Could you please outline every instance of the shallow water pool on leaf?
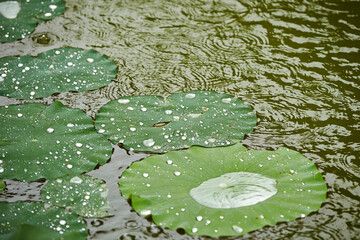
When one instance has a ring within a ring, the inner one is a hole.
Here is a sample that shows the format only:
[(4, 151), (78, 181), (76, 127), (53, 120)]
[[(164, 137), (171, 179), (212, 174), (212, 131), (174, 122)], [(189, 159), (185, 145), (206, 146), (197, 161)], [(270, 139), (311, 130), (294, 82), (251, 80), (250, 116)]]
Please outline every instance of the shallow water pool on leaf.
[[(231, 173), (227, 173), (220, 176), (205, 181), (198, 186), (190, 190), (190, 196), (202, 205), (212, 208), (234, 208), (253, 205), (263, 201), (271, 197), (277, 193), (276, 180), (264, 176), (260, 174), (248, 172), (235, 172)], [(180, 175), (176, 171), (175, 175)]]
[(213, 237), (242, 235), (267, 225), (272, 226), (279, 222), (292, 221), (318, 210), (326, 198), (327, 188), (320, 173), (312, 162), (297, 152), (286, 148), (280, 148), (275, 151), (248, 150), (239, 143), (231, 146), (216, 148), (192, 147), (187, 150), (174, 151), (161, 155), (155, 155), (134, 163), (123, 173), (119, 181), (120, 190), (123, 196), (131, 202), (132, 206), (140, 215), (145, 216), (150, 214), (156, 224), (175, 230), (181, 227), (188, 235), (204, 235)]

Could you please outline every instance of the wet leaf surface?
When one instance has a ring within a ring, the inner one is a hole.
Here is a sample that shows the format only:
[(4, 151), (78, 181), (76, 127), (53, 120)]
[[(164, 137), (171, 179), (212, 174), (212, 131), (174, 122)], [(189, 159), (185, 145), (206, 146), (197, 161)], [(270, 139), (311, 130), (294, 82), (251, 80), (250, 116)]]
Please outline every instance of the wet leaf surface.
[(158, 225), (175, 230), (181, 228), (189, 235), (205, 235), (215, 237), (241, 235), (268, 225), (272, 226), (279, 222), (288, 221), (307, 216), (310, 212), (317, 211), (325, 200), (327, 188), (320, 173), (312, 162), (297, 152), (286, 148), (280, 148), (276, 151), (270, 151), (248, 150), (239, 144), (221, 148), (212, 148), (192, 147), (188, 150), (174, 151), (165, 154), (148, 157), (142, 161), (133, 163), (123, 174), (119, 182), (122, 195), (127, 199), (131, 199), (132, 206), (138, 214), (144, 216), (151, 215), (154, 222)]
[(96, 89), (107, 85), (116, 77), (116, 67), (115, 63), (104, 55), (100, 54), (93, 50), (86, 50), (78, 48), (58, 48), (42, 53), (35, 57), (31, 56), (11, 57), (0, 58), (0, 95), (21, 99), (32, 99), (46, 97), (56, 93), (72, 91), (77, 91), (82, 92), (88, 90)]
[(220, 94), (210, 91), (192, 91), (190, 92), (173, 94), (164, 99), (158, 96), (151, 95), (145, 96), (135, 96), (123, 97), (108, 103), (102, 107), (96, 116), (95, 125), (99, 133), (103, 133), (106, 136), (114, 143), (123, 143), (125, 148), (138, 151), (163, 152), (185, 148), (195, 145), (210, 147), (224, 146), (234, 144), (233, 139), (242, 140), (245, 134), (250, 133), (256, 124), (256, 116), (249, 105), (243, 103), (242, 101), (227, 94)]
[(86, 239), (87, 231), (85, 222), (75, 214), (67, 211), (64, 209), (56, 207), (47, 208), (42, 202), (16, 202), (14, 203), (0, 202), (0, 209), (1, 213), (0, 218), (0, 239), (4, 239), (28, 240), (32, 239), (41, 240), (54, 239), (75, 240)]
[(64, 176), (48, 182), (42, 190), (41, 194), (44, 201), (52, 205), (64, 207), (81, 216), (90, 218), (110, 216), (110, 215), (106, 210), (110, 208), (107, 198), (108, 194), (108, 190), (104, 181), (85, 175), (78, 175), (76, 176)]
[(38, 23), (48, 20), (52, 19), (62, 14), (65, 10), (65, 2), (62, 0), (50, 0), (38, 1), (20, 0), (15, 1), (0, 1), (0, 20), (1, 24), (0, 31), (0, 42), (11, 42), (20, 39), (24, 38), (33, 32)]
[(7, 107), (0, 107), (0, 131), (2, 138), (0, 142), (0, 154), (1, 158), (0, 167), (0, 177), (6, 179), (15, 179), (27, 181), (32, 181), (44, 178), (50, 180), (65, 175), (75, 175), (83, 172), (90, 171), (98, 164), (102, 165), (110, 158), (112, 151), (112, 147), (109, 141), (96, 132), (93, 126), (92, 119), (79, 109), (70, 109), (64, 106), (60, 102), (56, 102), (49, 106), (38, 103), (28, 103), (21, 105), (11, 105)]
[(2, 194), (3, 193), (6, 186), (6, 183), (2, 180), (0, 178), (0, 194)]

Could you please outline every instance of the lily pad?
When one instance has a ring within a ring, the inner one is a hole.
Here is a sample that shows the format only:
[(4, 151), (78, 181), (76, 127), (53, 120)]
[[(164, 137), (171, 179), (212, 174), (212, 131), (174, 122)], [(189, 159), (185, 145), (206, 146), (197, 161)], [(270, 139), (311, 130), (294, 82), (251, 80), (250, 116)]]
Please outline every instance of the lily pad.
[(119, 181), (122, 194), (126, 199), (131, 199), (133, 208), (142, 216), (151, 215), (153, 220), (156, 224), (175, 230), (181, 227), (188, 235), (205, 235), (215, 237), (241, 235), (267, 225), (274, 226), (277, 222), (290, 221), (307, 215), (311, 212), (317, 211), (325, 200), (327, 188), (320, 173), (312, 162), (297, 152), (286, 148), (280, 148), (276, 151), (270, 151), (248, 150), (239, 144), (221, 148), (212, 148), (192, 147), (188, 150), (174, 151), (161, 155), (150, 156), (142, 161), (133, 163), (123, 174)]
[(110, 216), (110, 214), (105, 210), (110, 208), (107, 198), (108, 190), (104, 181), (85, 175), (79, 175), (77, 176), (64, 176), (48, 182), (41, 191), (42, 198), (49, 204), (64, 207), (79, 215), (90, 218)]
[(102, 107), (96, 117), (95, 125), (99, 133), (103, 133), (106, 136), (114, 143), (122, 143), (126, 149), (133, 149), (139, 151), (159, 152), (159, 153), (177, 149), (187, 148), (194, 145), (210, 147), (224, 146), (234, 144), (233, 139), (238, 140), (242, 140), (245, 134), (250, 133), (256, 124), (256, 116), (249, 105), (243, 103), (242, 101), (227, 94), (220, 94), (210, 91), (192, 91), (190, 92), (173, 94), (164, 99), (158, 96), (151, 95), (147, 96), (139, 96), (123, 97), (108, 103)]
[(32, 99), (50, 96), (51, 94), (70, 91), (83, 91), (96, 89), (107, 85), (116, 77), (116, 66), (114, 61), (110, 60), (104, 55), (100, 54), (93, 50), (87, 50), (76, 48), (58, 48), (42, 53), (35, 57), (31, 56), (11, 57), (0, 58), (0, 95), (22, 99)]
[(2, 180), (0, 178), (0, 194), (2, 194), (6, 186), (6, 183)]
[(66, 107), (59, 102), (55, 102), (49, 106), (38, 103), (28, 103), (21, 105), (13, 105), (5, 107), (0, 107), (0, 133), (1, 137), (0, 142), (0, 178), (7, 179), (14, 179), (29, 181), (45, 178), (50, 180), (65, 175), (75, 175), (92, 170), (98, 164), (104, 164), (110, 158), (112, 151), (112, 147), (109, 141), (95, 131), (91, 117), (87, 115), (79, 109), (70, 109)]
[(0, 42), (11, 42), (20, 39), (24, 38), (30, 34), (35, 28), (37, 24), (43, 22), (43, 21), (52, 19), (64, 13), (65, 9), (65, 2), (62, 0), (48, 0), (38, 1), (20, 0), (15, 1), (0, 1), (0, 20), (1, 24), (0, 29)]
[(43, 22), (43, 21), (52, 19), (64, 13), (65, 9), (65, 2), (61, 0), (35, 1), (21, 0), (15, 1), (4, 1), (0, 2), (0, 19), (1, 23), (0, 32), (0, 42), (11, 42), (20, 39), (24, 38), (30, 34), (35, 28), (37, 24)]
[(4, 202), (0, 202), (0, 239), (16, 239), (20, 240), (29, 239), (43, 240), (48, 239), (57, 239), (70, 240), (86, 239), (87, 235), (87, 231), (85, 222), (75, 214), (58, 207), (45, 208), (44, 204), (39, 202), (18, 202), (12, 203)]

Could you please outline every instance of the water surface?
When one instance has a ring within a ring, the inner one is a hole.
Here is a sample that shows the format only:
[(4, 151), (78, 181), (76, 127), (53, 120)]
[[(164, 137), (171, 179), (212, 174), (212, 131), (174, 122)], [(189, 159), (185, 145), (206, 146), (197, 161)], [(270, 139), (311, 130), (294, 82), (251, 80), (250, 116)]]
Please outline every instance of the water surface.
[[(329, 189), (327, 199), (320, 210), (304, 218), (255, 231), (237, 239), (357, 239), (360, 231), (360, 164), (359, 160), (360, 108), (360, 51), (360, 1), (344, 0), (309, 0), (305, 1), (235, 0), (126, 0), (108, 1), (85, 0), (67, 0), (67, 9), (64, 15), (39, 25), (30, 36), (17, 42), (0, 44), (0, 56), (35, 54), (55, 48), (69, 46), (95, 50), (114, 59), (119, 68), (117, 78), (107, 87), (83, 93), (61, 93), (39, 101), (49, 103), (57, 99), (68, 106), (82, 109), (92, 117), (104, 103), (122, 96), (155, 94), (165, 96), (172, 93), (193, 90), (212, 90), (231, 94), (250, 104), (256, 110), (259, 121), (254, 131), (243, 142), (250, 149), (276, 149), (283, 146), (299, 151), (315, 163), (323, 175)], [(89, 239), (206, 239), (202, 237), (192, 237), (158, 227), (149, 221), (137, 215), (118, 191), (117, 179), (130, 163), (147, 155), (141, 154), (128, 154), (117, 146), (110, 163), (90, 174), (106, 180), (110, 191), (109, 199), (114, 217), (87, 220), (90, 231)], [(26, 199), (37, 200), (36, 192), (40, 189), (39, 183), (29, 184), (8, 181), (9, 189), (1, 199)], [(20, 103), (24, 101), (0, 97), (1, 105)]]

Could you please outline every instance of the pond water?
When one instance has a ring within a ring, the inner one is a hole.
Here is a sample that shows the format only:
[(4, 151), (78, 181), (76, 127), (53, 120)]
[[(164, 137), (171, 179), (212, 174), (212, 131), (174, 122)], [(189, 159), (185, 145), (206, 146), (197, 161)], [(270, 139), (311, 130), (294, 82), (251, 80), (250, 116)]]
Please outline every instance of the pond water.
[[(67, 0), (65, 14), (42, 24), (27, 38), (11, 43), (0, 44), (0, 57), (18, 55), (34, 55), (55, 48), (69, 46), (95, 50), (114, 59), (118, 67), (118, 75), (112, 83), (102, 89), (80, 93), (60, 93), (36, 102), (49, 103), (58, 100), (68, 106), (82, 109), (92, 116), (107, 102), (122, 96), (155, 94), (161, 96), (192, 90), (212, 90), (231, 94), (250, 104), (256, 111), (259, 121), (255, 129), (242, 143), (250, 149), (274, 149), (284, 146), (298, 151), (313, 161), (319, 169), (328, 185), (327, 199), (319, 211), (304, 218), (251, 232), (241, 237), (227, 239), (357, 239), (360, 231), (360, 162), (359, 158), (360, 110), (360, 24), (359, 19), (360, 0), (309, 0), (305, 1), (241, 0), (109, 0), (105, 1), (87, 0)], [(90, 230), (89, 239), (206, 239), (203, 237), (191, 237), (182, 233), (158, 227), (148, 220), (137, 215), (120, 195), (117, 182), (122, 172), (134, 161), (144, 158), (146, 154), (129, 153), (114, 145), (115, 151), (109, 163), (89, 174), (105, 180), (110, 191), (109, 199), (113, 216), (105, 219), (86, 219)], [(39, 193), (42, 183), (22, 183), (7, 180), (8, 189), (0, 200), (39, 200)], [(25, 101), (0, 97), (0, 105), (21, 103)]]

